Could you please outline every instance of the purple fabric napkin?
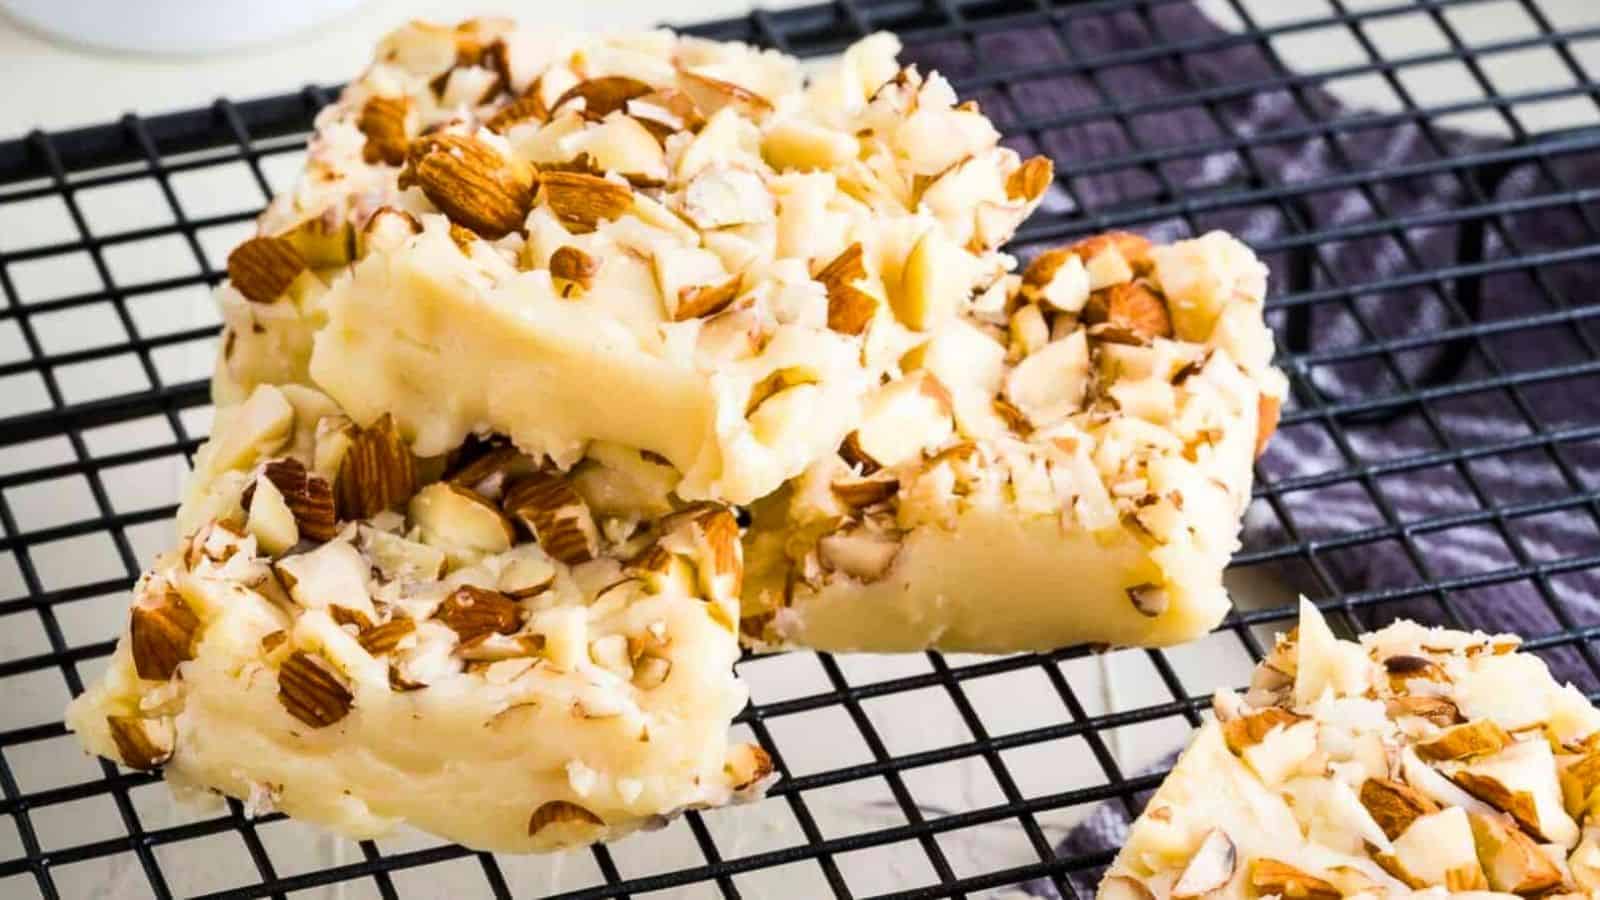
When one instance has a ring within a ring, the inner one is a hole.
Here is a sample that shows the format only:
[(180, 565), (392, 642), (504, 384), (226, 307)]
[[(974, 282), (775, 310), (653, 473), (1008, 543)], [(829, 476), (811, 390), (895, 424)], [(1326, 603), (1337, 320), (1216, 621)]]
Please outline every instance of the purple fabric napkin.
[[(1568, 155), (1541, 164), (1483, 167), (1388, 180), (1360, 177), (1492, 150), (1502, 143), (1393, 116), (1362, 128), (1349, 120), (1362, 116), (1314, 86), (1230, 90), (1284, 75), (1257, 40), (1151, 57), (1134, 64), (1009, 79), (1009, 84), (985, 86), (986, 73), (1094, 62), (1114, 53), (1218, 38), (1225, 34), (1192, 5), (1179, 3), (907, 47), (909, 59), (943, 72), (1003, 125), (1055, 117), (1059, 125), (1009, 137), (1018, 151), (1049, 153), (1066, 182), (1040, 215), (1081, 232), (1095, 230), (1097, 215), (1155, 210), (1137, 229), (1161, 240), (1221, 227), (1268, 251), (1274, 297), (1395, 280), (1461, 263), (1463, 250), (1490, 260), (1575, 248), (1600, 241), (1600, 205), (1542, 205), (1526, 213), (1503, 216), (1481, 234), (1450, 212), (1489, 202), (1529, 199), (1600, 183), (1600, 154)], [(1284, 565), (1282, 577), (1314, 598), (1403, 588), (1455, 579), (1482, 579), (1490, 583), (1387, 601), (1359, 612), (1362, 627), (1376, 628), (1397, 617), (1539, 637), (1600, 622), (1600, 576), (1580, 569), (1536, 578), (1504, 576), (1505, 570), (1545, 561), (1574, 560), (1600, 553), (1600, 509), (1561, 501), (1600, 482), (1600, 442), (1563, 441), (1553, 450), (1532, 440), (1541, 432), (1600, 424), (1600, 377), (1576, 373), (1384, 410), (1334, 429), (1318, 418), (1282, 429), (1257, 472), (1263, 485), (1333, 473), (1338, 477), (1280, 493), (1281, 513), (1259, 501), (1247, 523), (1246, 548), (1265, 548), (1391, 529), (1313, 554), (1317, 565)], [(1351, 351), (1353, 356), (1295, 371), (1293, 408), (1336, 405), (1593, 361), (1600, 331), (1590, 319), (1512, 330), (1477, 340), (1442, 342), (1432, 335), (1473, 323), (1546, 315), (1591, 302), (1600, 270), (1581, 260), (1448, 283), (1359, 290), (1348, 299), (1311, 305), (1304, 346), (1291, 342), (1288, 309), (1268, 313), (1288, 353)], [(1129, 823), (1122, 803), (1098, 808), (1059, 848), (1064, 857), (1090, 856), (1118, 848)], [(1569, 644), (1540, 650), (1560, 676), (1591, 692), (1600, 688), (1588, 649)], [(1293, 202), (1194, 203), (1187, 217), (1175, 205), (1224, 193), (1325, 184), (1327, 189), (1295, 190)], [(1283, 239), (1307, 231), (1329, 232), (1397, 218), (1408, 225), (1283, 250)], [(1471, 458), (1359, 479), (1350, 470), (1465, 450)], [(1237, 135), (1244, 145), (1128, 162), (1152, 151), (1224, 143)], [(1395, 532), (1416, 521), (1460, 514), (1466, 518), (1413, 534), (1410, 548)], [(1483, 516), (1480, 512), (1549, 502), (1561, 507), (1539, 515)], [(1354, 351), (1378, 341), (1416, 340), (1386, 356)], [(1100, 872), (1074, 874), (1074, 887), (1091, 894)], [(1054, 887), (1041, 881), (1027, 887), (1036, 896), (1057, 897)], [(1534, 441), (1515, 451), (1483, 449), (1519, 441)]]

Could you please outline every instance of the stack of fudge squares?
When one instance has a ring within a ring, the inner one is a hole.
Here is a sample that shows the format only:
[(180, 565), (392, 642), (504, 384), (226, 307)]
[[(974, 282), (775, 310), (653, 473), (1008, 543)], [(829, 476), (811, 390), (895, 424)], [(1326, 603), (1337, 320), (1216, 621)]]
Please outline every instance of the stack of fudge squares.
[[(527, 852), (591, 843), (759, 794), (777, 775), (761, 747), (729, 741), (730, 722), (748, 700), (733, 667), (743, 649), (1012, 652), (1084, 643), (1163, 647), (1204, 635), (1230, 608), (1221, 578), (1286, 388), (1262, 314), (1268, 273), (1246, 246), (1219, 232), (1159, 247), (1132, 233), (1104, 234), (1019, 261), (1000, 250), (1054, 183), (1053, 163), (1002, 147), (993, 124), (937, 74), (898, 64), (893, 36), (872, 35), (812, 76), (781, 53), (669, 34), (581, 35), (478, 19), (452, 27), (413, 22), (385, 38), (368, 67), (318, 119), (303, 172), (231, 255), (217, 298), (225, 323), (213, 386), (218, 413), (180, 503), (176, 544), (140, 579), (109, 671), (68, 709), (68, 723), (89, 750), (137, 769), (161, 769), (174, 788), (216, 791), (360, 838), (408, 824), (481, 850)], [(1583, 822), (1600, 773), (1600, 714), (1508, 639), (1396, 625), (1357, 644), (1337, 641), (1313, 610), (1262, 666), (1247, 697), (1218, 694), (1215, 713), (1139, 822), (1100, 891), (1137, 897), (1382, 895), (1418, 891), (1581, 892), (1600, 883), (1600, 844)]]

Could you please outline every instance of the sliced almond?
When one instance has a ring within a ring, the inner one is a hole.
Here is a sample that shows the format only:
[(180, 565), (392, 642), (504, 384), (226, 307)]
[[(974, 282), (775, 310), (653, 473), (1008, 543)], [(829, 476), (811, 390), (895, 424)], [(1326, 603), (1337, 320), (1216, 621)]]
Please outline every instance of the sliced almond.
[(909, 328), (920, 331), (930, 330), (954, 316), (970, 290), (966, 252), (952, 243), (940, 228), (931, 228), (914, 244), (904, 263), (896, 290), (891, 297), (891, 305), (897, 318)]
[(1096, 335), (1117, 338), (1129, 336), (1140, 342), (1146, 342), (1155, 338), (1170, 338), (1173, 334), (1173, 327), (1165, 300), (1142, 280), (1116, 284), (1092, 294), (1083, 309), (1083, 321), (1090, 326), (1101, 326)]
[(1340, 900), (1341, 894), (1337, 887), (1325, 880), (1314, 876), (1286, 863), (1273, 859), (1263, 857), (1253, 861), (1250, 866), (1249, 878), (1251, 886), (1261, 895), (1275, 894), (1295, 900)]
[(515, 126), (524, 122), (542, 122), (548, 118), (548, 112), (536, 94), (517, 98), (498, 109), (483, 125), (496, 134), (504, 134)]
[(827, 264), (814, 276), (814, 280), (824, 285), (828, 299), (828, 328), (840, 333), (853, 335), (860, 334), (872, 320), (879, 303), (876, 298), (854, 286), (855, 282), (866, 276), (862, 244), (856, 241)]
[(746, 112), (754, 115), (773, 109), (772, 102), (760, 94), (732, 82), (703, 73), (680, 68), (679, 73), (685, 91), (698, 107), (710, 114), (731, 103), (745, 108)]
[(1268, 707), (1258, 711), (1244, 715), (1224, 723), (1223, 734), (1226, 745), (1234, 754), (1242, 754), (1245, 750), (1262, 742), (1270, 732), (1279, 727), (1288, 727), (1305, 720), (1305, 717), (1279, 707)]
[(633, 206), (633, 193), (630, 187), (593, 175), (575, 172), (544, 171), (541, 176), (543, 197), (552, 211), (568, 227), (581, 232), (592, 231), (599, 222), (619, 218)]
[(626, 109), (628, 101), (652, 93), (654, 88), (647, 83), (625, 76), (605, 76), (579, 82), (560, 95), (551, 106), (552, 116), (568, 104), (580, 98), (584, 103), (582, 113), (587, 120), (598, 121), (615, 111)]
[(684, 321), (712, 315), (726, 308), (738, 296), (741, 284), (741, 276), (736, 274), (720, 284), (714, 285), (697, 285), (681, 287), (678, 292), (677, 304), (673, 311), (673, 321)]
[(1042, 197), (1054, 179), (1054, 163), (1046, 156), (1034, 156), (1027, 160), (1007, 177), (1006, 192), (1009, 199), (1032, 202)]
[(497, 239), (522, 228), (534, 198), (535, 176), (531, 167), (519, 160), (508, 158), (482, 139), (451, 133), (436, 133), (413, 141), (410, 151), (410, 162), (401, 179), (402, 187), (414, 183), (453, 221), (488, 239)]
[(1237, 869), (1238, 855), (1233, 841), (1221, 829), (1212, 829), (1206, 835), (1183, 869), (1172, 889), (1172, 898), (1196, 898), (1221, 889), (1231, 881)]
[(572, 802), (560, 800), (552, 800), (542, 804), (531, 815), (528, 827), (529, 836), (536, 835), (548, 827), (557, 826), (589, 826), (604, 827), (604, 821), (597, 815), (584, 807)]
[(303, 463), (293, 457), (269, 461), (260, 473), (278, 489), (292, 514), (302, 536), (319, 542), (330, 540), (337, 534), (335, 503), (332, 485), (324, 477), (308, 473)]
[(145, 771), (157, 769), (170, 759), (174, 749), (176, 734), (172, 721), (166, 718), (151, 718), (112, 715), (107, 717), (107, 725), (121, 761), (127, 767)]
[(564, 244), (553, 252), (550, 259), (550, 270), (552, 277), (575, 284), (583, 290), (589, 290), (600, 267), (600, 261), (594, 257), (575, 247)]
[(356, 430), (342, 459), (334, 486), (339, 517), (347, 520), (368, 518), (395, 507), (409, 499), (415, 490), (416, 478), (415, 459), (399, 434), (391, 415), (386, 413), (371, 426)]
[(896, 495), (900, 486), (899, 478), (891, 476), (872, 476), (856, 478), (852, 477), (836, 479), (829, 485), (835, 497), (846, 506), (858, 510), (884, 502)]
[(526, 620), (526, 612), (520, 604), (501, 592), (463, 585), (450, 594), (433, 613), (433, 618), (454, 630), (464, 644), (492, 634), (510, 635), (519, 630)]
[(730, 747), (725, 767), (734, 791), (742, 791), (756, 785), (775, 771), (775, 766), (770, 756), (761, 746), (751, 743), (741, 743)]
[(555, 582), (556, 571), (554, 565), (544, 558), (531, 556), (518, 556), (510, 561), (501, 572), (498, 586), (500, 591), (515, 599), (523, 599), (537, 595), (549, 589)]
[(374, 656), (380, 656), (393, 652), (404, 638), (415, 632), (415, 622), (408, 616), (398, 615), (386, 622), (363, 630), (358, 637), (358, 642), (366, 651)]
[(1142, 615), (1153, 618), (1165, 613), (1169, 605), (1168, 593), (1158, 584), (1144, 583), (1126, 588), (1125, 592), (1134, 608)]
[(1281, 400), (1261, 393), (1258, 397), (1258, 422), (1255, 449), (1255, 454), (1258, 458), (1263, 455), (1269, 441), (1275, 432), (1280, 421), (1281, 413)]
[(329, 667), (310, 654), (298, 650), (288, 655), (280, 666), (278, 676), (279, 686), (278, 699), (290, 715), (314, 728), (326, 727), (343, 719), (350, 711), (354, 698), (351, 692)]
[(1415, 747), (1417, 754), (1424, 759), (1434, 761), (1456, 760), (1474, 756), (1496, 753), (1510, 745), (1514, 739), (1493, 720), (1481, 719), (1450, 728), (1432, 739), (1418, 743)]
[(227, 262), (228, 277), (232, 285), (248, 300), (258, 303), (271, 303), (283, 296), (302, 273), (309, 271), (306, 261), (290, 242), (282, 238), (259, 236), (244, 241), (229, 254)]
[(1525, 896), (1543, 893), (1559, 886), (1563, 881), (1562, 872), (1529, 837), (1513, 824), (1492, 816), (1468, 813), (1479, 860), (1491, 890)]
[(548, 555), (570, 566), (593, 559), (599, 552), (599, 534), (590, 510), (565, 477), (554, 472), (542, 471), (519, 476), (507, 488), (501, 504), (506, 513), (525, 527)]
[(368, 99), (362, 108), (357, 121), (357, 127), (367, 138), (363, 151), (363, 160), (369, 164), (381, 162), (393, 166), (400, 166), (406, 162), (409, 145), (406, 122), (410, 99), (403, 97), (387, 97), (373, 96)]
[(1384, 778), (1369, 778), (1362, 784), (1359, 794), (1359, 800), (1390, 841), (1398, 838), (1417, 818), (1438, 811), (1439, 806), (1430, 799), (1410, 787), (1399, 782)]
[(1525, 791), (1513, 791), (1496, 778), (1468, 771), (1461, 771), (1448, 776), (1450, 781), (1477, 799), (1509, 815), (1527, 832), (1543, 840), (1537, 806), (1534, 795)]
[(193, 644), (201, 622), (176, 592), (169, 590), (156, 603), (142, 603), (132, 609), (130, 625), (130, 648), (136, 672), (141, 679), (165, 682), (173, 677), (179, 663), (193, 659)]
[(1422, 718), (1442, 728), (1447, 728), (1461, 722), (1462, 716), (1456, 704), (1447, 698), (1421, 695), (1390, 698), (1386, 704), (1386, 713), (1391, 718), (1398, 718), (1404, 716), (1414, 716)]

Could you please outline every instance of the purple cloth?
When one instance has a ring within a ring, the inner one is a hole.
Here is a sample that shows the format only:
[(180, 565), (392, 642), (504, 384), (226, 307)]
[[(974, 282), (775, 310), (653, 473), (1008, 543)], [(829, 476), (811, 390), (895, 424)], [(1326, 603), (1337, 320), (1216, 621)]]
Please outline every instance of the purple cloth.
[[(1302, 185), (1493, 150), (1498, 141), (1393, 118), (1373, 127), (1342, 127), (1335, 139), (1315, 126), (1358, 115), (1315, 86), (1226, 91), (1283, 75), (1257, 40), (1150, 58), (1133, 65), (1015, 78), (1007, 86), (984, 87), (985, 72), (1051, 66), (1225, 34), (1193, 6), (1179, 3), (908, 46), (909, 59), (943, 72), (1002, 125), (1058, 116), (1070, 121), (1007, 138), (1021, 153), (1047, 152), (1066, 179), (1040, 216), (1078, 233), (1095, 230), (1095, 215), (1158, 210), (1135, 228), (1162, 240), (1220, 227), (1270, 249), (1297, 232), (1334, 230), (1395, 218), (1438, 216), (1488, 201), (1533, 198), (1600, 183), (1600, 154), (1566, 155), (1545, 168), (1525, 163), (1504, 170), (1451, 171), (1387, 181), (1355, 179), (1321, 190), (1300, 192), (1292, 206), (1271, 201), (1196, 204), (1192, 216), (1161, 217), (1160, 207), (1226, 193)], [(1246, 524), (1247, 549), (1323, 540), (1459, 513), (1559, 500), (1600, 483), (1600, 444), (1590, 440), (1501, 452), (1365, 480), (1347, 476), (1281, 493), (1281, 513), (1260, 500)], [(1600, 423), (1600, 378), (1576, 374), (1527, 385), (1516, 393), (1498, 388), (1401, 408), (1373, 421), (1344, 424), (1344, 447), (1324, 420), (1313, 418), (1283, 428), (1257, 471), (1262, 485), (1524, 439), (1541, 431)], [(1343, 548), (1316, 548), (1314, 562), (1281, 565), (1283, 579), (1316, 598), (1473, 577), (1533, 562), (1582, 558), (1600, 552), (1600, 511), (1588, 502), (1536, 516), (1494, 517), (1414, 534), (1415, 554), (1395, 534), (1369, 536)], [(1287, 309), (1268, 307), (1283, 349), (1322, 353), (1486, 322), (1553, 313), (1589, 302), (1599, 273), (1591, 260), (1580, 261), (1484, 277), (1480, 283), (1381, 290), (1311, 306), (1309, 349), (1285, 347)], [(1384, 356), (1363, 355), (1294, 373), (1293, 409), (1390, 396), (1430, 383), (1447, 385), (1595, 360), (1600, 328), (1586, 319), (1545, 328), (1514, 330), (1471, 344), (1461, 365), (1446, 367), (1453, 347), (1425, 341)], [(1600, 621), (1600, 578), (1580, 570), (1411, 597), (1364, 608), (1359, 625), (1374, 629), (1397, 617), (1540, 637)], [(1308, 246), (1297, 260), (1284, 248), (1263, 254), (1274, 272), (1273, 296), (1368, 284), (1458, 264), (1462, 220), (1423, 223), (1386, 231)], [(1549, 205), (1490, 224), (1482, 257), (1491, 260), (1594, 244), (1600, 206)], [(1121, 802), (1099, 807), (1060, 847), (1062, 857), (1091, 856), (1118, 848), (1129, 822)], [(1591, 664), (1570, 644), (1541, 650), (1559, 676), (1591, 692), (1600, 688)], [(1154, 148), (1180, 148), (1225, 141), (1235, 135), (1247, 145), (1179, 155), (1146, 166), (1121, 161)], [(1217, 97), (1210, 108), (1194, 99), (1117, 118), (1109, 108), (1191, 96), (1202, 91)], [(1074, 887), (1091, 894), (1100, 872), (1073, 875)], [(1311, 282), (1290, 285), (1292, 271), (1310, 261)], [(1027, 887), (1038, 896), (1057, 897), (1054, 887), (1041, 881)]]

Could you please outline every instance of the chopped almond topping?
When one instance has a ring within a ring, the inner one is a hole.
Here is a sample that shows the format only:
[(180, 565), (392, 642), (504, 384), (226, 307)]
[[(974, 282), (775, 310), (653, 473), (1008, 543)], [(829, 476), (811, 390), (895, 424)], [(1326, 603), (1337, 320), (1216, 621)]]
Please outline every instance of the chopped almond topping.
[(433, 617), (455, 631), (464, 644), (491, 634), (511, 635), (521, 628), (526, 619), (526, 613), (521, 605), (503, 593), (467, 585), (458, 588), (444, 600), (434, 612)]
[(598, 121), (613, 112), (626, 109), (628, 101), (651, 93), (654, 89), (647, 83), (624, 76), (607, 76), (581, 81), (563, 93), (551, 106), (552, 114), (560, 111), (566, 104), (577, 99), (584, 100), (583, 116), (592, 121)]
[(281, 493), (302, 536), (320, 542), (330, 540), (337, 534), (337, 518), (332, 484), (326, 479), (314, 473), (309, 473), (299, 460), (290, 457), (271, 461), (264, 466), (262, 473)]
[(402, 188), (414, 183), (454, 222), (488, 239), (496, 239), (522, 228), (534, 198), (535, 177), (532, 168), (525, 163), (507, 157), (481, 139), (453, 133), (434, 133), (412, 142), (409, 153), (410, 161), (400, 180)]
[(548, 826), (571, 823), (604, 827), (604, 822), (598, 815), (575, 803), (559, 800), (552, 800), (544, 803), (533, 812), (529, 820), (528, 833), (533, 836)]
[(1340, 900), (1342, 895), (1338, 888), (1326, 880), (1313, 876), (1286, 863), (1268, 858), (1259, 858), (1251, 863), (1249, 875), (1250, 883), (1261, 895), (1275, 894), (1295, 900)]
[(397, 615), (389, 621), (363, 630), (358, 637), (358, 642), (370, 654), (378, 656), (393, 652), (398, 646), (401, 640), (415, 631), (415, 622), (407, 616)]
[(1512, 741), (1511, 736), (1493, 720), (1481, 719), (1451, 728), (1434, 738), (1417, 744), (1416, 751), (1423, 759), (1439, 761), (1460, 759), (1472, 756), (1496, 753), (1510, 745)]
[(368, 428), (357, 429), (341, 462), (334, 486), (340, 517), (347, 520), (365, 519), (399, 505), (409, 499), (415, 490), (416, 478), (415, 459), (399, 434), (391, 415), (386, 413)]
[(1359, 800), (1390, 840), (1396, 839), (1419, 817), (1438, 811), (1439, 807), (1435, 802), (1407, 785), (1386, 778), (1369, 778), (1361, 785)]
[(309, 270), (305, 260), (288, 240), (275, 237), (254, 237), (243, 242), (230, 253), (227, 262), (228, 275), (233, 287), (250, 301), (260, 303), (271, 303), (283, 296), (300, 274)]
[(704, 285), (684, 286), (679, 289), (677, 305), (673, 313), (673, 321), (684, 321), (714, 314), (726, 308), (738, 295), (741, 284), (741, 276), (736, 274), (720, 285)]
[(1290, 726), (1304, 720), (1305, 717), (1278, 707), (1268, 707), (1225, 722), (1223, 728), (1224, 740), (1231, 752), (1239, 754), (1249, 747), (1259, 744), (1274, 728)]
[(354, 697), (349, 689), (330, 671), (329, 667), (311, 654), (297, 650), (289, 655), (280, 666), (278, 699), (287, 711), (297, 719), (314, 728), (326, 727), (339, 721), (349, 714)]
[(598, 552), (598, 531), (589, 508), (564, 476), (553, 472), (541, 471), (519, 476), (506, 490), (502, 503), (505, 512), (524, 526), (551, 557), (571, 565), (591, 560)]
[(406, 119), (410, 101), (405, 97), (386, 97), (372, 96), (363, 107), (357, 122), (357, 127), (367, 138), (363, 151), (363, 160), (371, 165), (380, 162), (393, 166), (403, 165), (406, 161), (409, 144), (406, 127)]
[(594, 277), (599, 271), (600, 261), (594, 257), (575, 247), (564, 244), (552, 253), (550, 261), (550, 270), (553, 277), (574, 283), (584, 290), (588, 290), (592, 285)]
[(576, 172), (563, 172), (546, 169), (541, 176), (545, 201), (560, 220), (570, 228), (584, 232), (592, 231), (599, 222), (619, 218), (633, 206), (632, 188), (598, 176)]
[(1015, 200), (1019, 199), (1031, 202), (1043, 196), (1054, 178), (1053, 162), (1046, 156), (1034, 156), (1027, 160), (1016, 170), (1009, 175), (1006, 182), (1007, 198)]
[(133, 769), (146, 770), (157, 769), (171, 758), (176, 735), (171, 720), (153, 719), (134, 716), (107, 716), (107, 724), (123, 764)]
[(200, 625), (199, 619), (176, 592), (169, 590), (157, 604), (135, 606), (131, 612), (130, 643), (135, 670), (141, 679), (164, 681), (171, 679), (179, 663), (193, 659), (193, 642)]
[(1092, 326), (1102, 326), (1102, 333), (1109, 337), (1131, 336), (1141, 343), (1157, 337), (1172, 337), (1173, 327), (1165, 301), (1146, 283), (1137, 281), (1113, 285), (1092, 294), (1083, 311), (1083, 321)]

